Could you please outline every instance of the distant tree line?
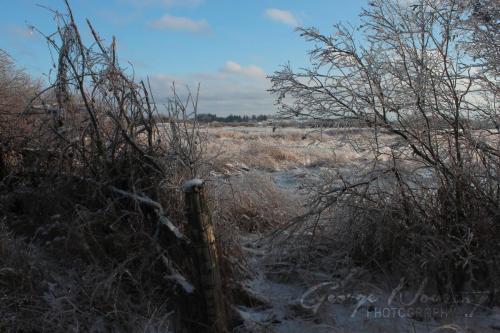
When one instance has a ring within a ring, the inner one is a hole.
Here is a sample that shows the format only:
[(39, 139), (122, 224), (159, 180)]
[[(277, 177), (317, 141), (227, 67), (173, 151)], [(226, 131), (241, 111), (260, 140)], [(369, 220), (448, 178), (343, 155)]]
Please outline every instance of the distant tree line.
[(216, 122), (233, 123), (238, 122), (236, 123), (243, 122), (259, 122), (268, 120), (268, 116), (264, 115), (250, 115), (252, 116), (244, 115), (243, 116), (237, 115), (229, 115), (225, 117), (218, 116), (214, 114), (208, 113), (198, 114), (196, 117), (198, 121), (203, 122)]

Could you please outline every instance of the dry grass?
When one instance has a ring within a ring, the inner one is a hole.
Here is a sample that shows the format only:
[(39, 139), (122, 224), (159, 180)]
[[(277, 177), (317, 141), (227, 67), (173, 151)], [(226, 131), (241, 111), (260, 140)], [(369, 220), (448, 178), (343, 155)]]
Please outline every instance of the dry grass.
[(286, 165), (295, 165), (302, 164), (303, 161), (297, 153), (291, 149), (267, 144), (260, 143), (258, 144), (250, 145), (242, 149), (241, 156), (249, 166), (272, 171), (279, 170), (288, 166)]
[(65, 184), (41, 184), (39, 193), (16, 191), (2, 198), (3, 220), (0, 225), (0, 289), (2, 293), (0, 331), (48, 331), (52, 332), (77, 331), (145, 331), (149, 329), (167, 331), (172, 321), (169, 309), (172, 295), (159, 260), (159, 255), (146, 224), (139, 217), (116, 215), (120, 208), (115, 204), (110, 204), (104, 212), (97, 202), (90, 202), (87, 198), (91, 189), (84, 186), (75, 188), (75, 183), (71, 181)]
[(217, 238), (226, 261), (226, 269), (231, 272), (228, 276), (232, 276), (237, 280), (248, 276), (244, 255), (240, 245), (243, 236), (251, 234), (263, 236), (286, 225), (296, 216), (303, 212), (302, 204), (297, 199), (278, 189), (270, 178), (254, 172), (250, 172), (243, 177), (238, 177), (212, 183), (210, 190), (211, 205), (213, 213), (213, 220), (215, 224)]
[(236, 164), (268, 171), (288, 170), (297, 167), (316, 167), (320, 166), (331, 167), (344, 163), (353, 162), (351, 161), (359, 156), (353, 154), (351, 147), (345, 147), (342, 138), (324, 136), (322, 141), (316, 138), (319, 134), (308, 135), (304, 139), (305, 131), (300, 129), (291, 129), (278, 133), (273, 133), (270, 128), (257, 128), (252, 130), (230, 129), (218, 129), (209, 130), (207, 150), (208, 155), (212, 157), (212, 165), (215, 170), (226, 173), (231, 171), (230, 165)]
[(301, 209), (301, 205), (299, 201), (288, 194), (278, 189), (270, 177), (263, 176), (256, 173), (249, 173), (244, 176), (246, 177), (236, 178), (217, 185), (213, 195), (218, 200), (215, 209), (216, 220), (219, 225), (229, 225), (245, 233), (264, 233), (283, 225), (299, 213)]
[(210, 128), (209, 131), (216, 139), (229, 139), (262, 140), (266, 139), (283, 140), (287, 142), (296, 142), (305, 139), (305, 133), (303, 130), (295, 129), (281, 129), (276, 132), (272, 132), (272, 128), (270, 127), (242, 128), (232, 127), (224, 127), (220, 128)]

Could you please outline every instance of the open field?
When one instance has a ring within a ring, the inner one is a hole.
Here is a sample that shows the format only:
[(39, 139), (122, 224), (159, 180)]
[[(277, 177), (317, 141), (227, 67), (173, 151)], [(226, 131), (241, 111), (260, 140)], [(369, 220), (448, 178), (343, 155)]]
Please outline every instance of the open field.
[[(327, 129), (322, 131), (310, 129), (286, 128), (278, 128), (274, 133), (271, 127), (224, 128), (207, 129), (209, 141), (207, 152), (209, 157), (214, 156), (214, 166), (224, 170), (225, 164), (243, 164), (255, 169), (269, 171), (280, 171), (301, 168), (327, 167), (358, 164), (368, 162), (370, 151), (370, 140), (372, 136), (371, 130), (365, 129)], [(393, 144), (396, 140), (385, 134), (381, 139), (381, 144)]]
[[(342, 177), (355, 182), (363, 180), (375, 165), (383, 166), (392, 163), (391, 154), (401, 149), (395, 136), (381, 134), (378, 139), (381, 153), (376, 159), (374, 154), (373, 129), (328, 129), (321, 132), (310, 129), (278, 128), (274, 133), (270, 127), (252, 128), (225, 127), (207, 130), (207, 154), (212, 167), (210, 177), (216, 194), (225, 207), (224, 218), (219, 218), (220, 237), (223, 243), (230, 243), (239, 250), (237, 257), (245, 267), (242, 282), (243, 288), (257, 299), (256, 303), (237, 306), (245, 324), (236, 332), (449, 332), (497, 332), (500, 315), (497, 308), (491, 310), (475, 301), (451, 304), (438, 300), (423, 280), (422, 290), (404, 288), (397, 273), (385, 271), (375, 273), (366, 267), (355, 265), (338, 236), (361, 231), (352, 229), (338, 232), (338, 228), (346, 228), (341, 215), (328, 215), (311, 228), (311, 221), (301, 218), (300, 223), (292, 222), (307, 211), (313, 189), (327, 180)], [(433, 184), (432, 173), (420, 164), (412, 161), (406, 163), (405, 170), (421, 182)]]

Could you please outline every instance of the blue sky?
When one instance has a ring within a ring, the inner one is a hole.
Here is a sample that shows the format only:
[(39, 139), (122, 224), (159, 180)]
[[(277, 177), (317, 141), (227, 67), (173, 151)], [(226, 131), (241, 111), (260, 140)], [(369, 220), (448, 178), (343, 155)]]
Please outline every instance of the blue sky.
[[(359, 23), (358, 15), (366, 0), (175, 0), (70, 0), (74, 13), (81, 26), (84, 37), (89, 35), (83, 21), (88, 17), (105, 40), (110, 41), (113, 35), (117, 37), (119, 55), (122, 65), (131, 62), (138, 77), (149, 76), (157, 99), (161, 101), (170, 94), (169, 88), (174, 80), (177, 86), (201, 84), (200, 101), (200, 111), (222, 114), (269, 114), (274, 112), (274, 98), (267, 93), (269, 82), (265, 77), (288, 61), (295, 67), (306, 66), (308, 45), (293, 29), (297, 26), (314, 26), (326, 33), (332, 32), (332, 25), (340, 21), (344, 22)], [(2, 5), (3, 9), (0, 13), (0, 48), (8, 52), (20, 66), (36, 76), (47, 76), (50, 70), (50, 54), (44, 40), (28, 28), (31, 24), (45, 33), (54, 32), (55, 25), (50, 12), (37, 4), (60, 10), (64, 9), (63, 0), (6, 0)]]

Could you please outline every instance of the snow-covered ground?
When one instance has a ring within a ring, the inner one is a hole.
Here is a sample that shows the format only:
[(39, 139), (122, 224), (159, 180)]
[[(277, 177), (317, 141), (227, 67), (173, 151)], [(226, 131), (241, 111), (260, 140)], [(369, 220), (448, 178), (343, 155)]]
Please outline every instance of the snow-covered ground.
[[(282, 262), (281, 258), (296, 255), (288, 252), (295, 245), (270, 239), (269, 233), (251, 232), (241, 232), (241, 246), (250, 274), (242, 283), (243, 287), (263, 303), (253, 307), (238, 305), (238, 311), (245, 323), (237, 332), (281, 332), (286, 333), (329, 332), (500, 332), (500, 308), (489, 309), (485, 307), (484, 295), (476, 294), (453, 305), (445, 305), (434, 295), (427, 295), (421, 290), (408, 290), (398, 283), (397, 277), (372, 276), (369, 272), (332, 265), (294, 265), (292, 260)], [(370, 133), (363, 129), (335, 129), (321, 132), (294, 128), (279, 129), (275, 132), (266, 127), (246, 128), (225, 128), (208, 129), (210, 140), (208, 152), (214, 154), (215, 171), (211, 174), (214, 180), (230, 182), (237, 187), (243, 183), (256, 184), (256, 179), (268, 179), (280, 194), (304, 203), (308, 197), (307, 186), (332, 175), (340, 175), (353, 179), (361, 177), (373, 166), (373, 144)], [(383, 164), (390, 159), (391, 147), (398, 146), (398, 140), (388, 135), (382, 135), (379, 139), (380, 154), (378, 163)], [(431, 182), (433, 173), (415, 164), (411, 173), (420, 180)], [(296, 238), (290, 238), (289, 242), (302, 242)], [(330, 260), (335, 261), (335, 255), (329, 254)]]
[(240, 332), (267, 332), (296, 333), (315, 332), (319, 333), (344, 332), (388, 333), (393, 332), (498, 332), (500, 328), (500, 308), (489, 309), (473, 304), (476, 299), (481, 302), (480, 296), (471, 300), (471, 304), (464, 303), (451, 307), (426, 299), (434, 296), (412, 291), (397, 291), (397, 285), (392, 289), (384, 283), (379, 283), (365, 272), (347, 271), (332, 273), (327, 270), (300, 272), (290, 271), (290, 280), (283, 276), (279, 279), (273, 278), (268, 263), (273, 261), (273, 251), (269, 249), (269, 242), (251, 235), (247, 235), (243, 244), (254, 276), (243, 283), (245, 287), (259, 298), (265, 300), (267, 305), (253, 308), (239, 306), (238, 310), (245, 321), (245, 328)]

